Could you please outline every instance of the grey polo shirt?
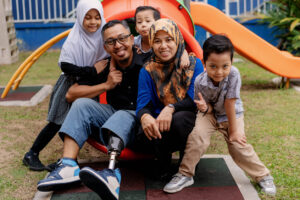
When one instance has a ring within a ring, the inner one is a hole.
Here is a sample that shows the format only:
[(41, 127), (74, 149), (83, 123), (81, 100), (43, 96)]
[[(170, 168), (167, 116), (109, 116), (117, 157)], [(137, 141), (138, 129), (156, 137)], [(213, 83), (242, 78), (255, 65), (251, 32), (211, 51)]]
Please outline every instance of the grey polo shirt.
[(224, 80), (219, 83), (219, 86), (214, 86), (214, 85), (210, 77), (209, 78), (206, 71), (197, 76), (195, 83), (195, 92), (194, 99), (199, 101), (198, 93), (200, 92), (207, 103), (210, 103), (213, 107), (213, 111), (218, 123), (228, 121), (226, 114), (224, 105), (225, 99), (230, 99), (235, 98), (236, 100), (235, 106), (236, 118), (239, 118), (243, 113), (243, 106), (240, 97), (241, 80), (239, 72), (236, 67), (232, 66), (229, 74)]
[(151, 49), (148, 51), (146, 51), (142, 50), (142, 44), (141, 46), (142, 39), (141, 35), (137, 35), (139, 36), (135, 36), (134, 39), (134, 45), (141, 50), (142, 53), (151, 53), (152, 51), (152, 49)]

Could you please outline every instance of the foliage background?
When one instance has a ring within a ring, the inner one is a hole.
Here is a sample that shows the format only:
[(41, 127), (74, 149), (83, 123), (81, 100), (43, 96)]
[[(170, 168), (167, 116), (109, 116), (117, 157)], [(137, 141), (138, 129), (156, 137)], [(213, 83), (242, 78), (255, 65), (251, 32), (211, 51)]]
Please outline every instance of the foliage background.
[(280, 43), (278, 45), (279, 50), (285, 50), (297, 56), (300, 56), (300, 0), (274, 0), (270, 2), (272, 9), (268, 13), (268, 14), (262, 17), (263, 22), (268, 22), (270, 27), (275, 27), (275, 33), (276, 37), (280, 39)]

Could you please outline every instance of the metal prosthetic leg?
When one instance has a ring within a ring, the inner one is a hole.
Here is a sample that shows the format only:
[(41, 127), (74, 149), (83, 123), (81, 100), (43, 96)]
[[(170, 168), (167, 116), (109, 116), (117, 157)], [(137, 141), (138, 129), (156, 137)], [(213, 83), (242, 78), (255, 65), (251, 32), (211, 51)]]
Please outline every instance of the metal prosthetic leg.
[(111, 134), (109, 138), (108, 144), (107, 149), (108, 147), (108, 153), (110, 156), (109, 164), (108, 168), (110, 169), (114, 169), (115, 168), (116, 158), (121, 152), (124, 148), (124, 144), (122, 140), (122, 139), (115, 135)]

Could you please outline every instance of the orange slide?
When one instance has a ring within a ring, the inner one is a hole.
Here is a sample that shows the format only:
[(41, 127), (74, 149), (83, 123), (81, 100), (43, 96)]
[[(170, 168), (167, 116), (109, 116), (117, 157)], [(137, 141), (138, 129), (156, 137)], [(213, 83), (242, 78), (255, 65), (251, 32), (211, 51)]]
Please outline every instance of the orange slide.
[(292, 78), (300, 78), (300, 58), (294, 56), (287, 52), (279, 50), (240, 24), (234, 20), (227, 16), (222, 12), (216, 8), (207, 4), (201, 3), (191, 2), (191, 14), (195, 24), (200, 26), (208, 31), (213, 34), (222, 33), (226, 34), (230, 38), (233, 43), (235, 48), (238, 53), (267, 70), (273, 73), (283, 77)]

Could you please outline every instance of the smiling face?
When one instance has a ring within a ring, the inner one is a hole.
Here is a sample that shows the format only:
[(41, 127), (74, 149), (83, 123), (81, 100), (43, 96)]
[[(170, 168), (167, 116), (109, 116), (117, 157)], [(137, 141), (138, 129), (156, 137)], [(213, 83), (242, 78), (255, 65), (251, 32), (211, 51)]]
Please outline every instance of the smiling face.
[(231, 52), (225, 51), (227, 52), (224, 52), (219, 54), (215, 53), (211, 53), (208, 57), (205, 63), (205, 65), (207, 72), (208, 76), (213, 80), (214, 85), (216, 85), (216, 86), (229, 75), (232, 64), (231, 57)]
[[(118, 24), (106, 29), (103, 34), (103, 38), (105, 42), (112, 40), (116, 40), (110, 44), (105, 44), (104, 48), (111, 56), (117, 63), (120, 67), (126, 67), (130, 65), (132, 60), (133, 55), (132, 48), (134, 42), (134, 38), (126, 28), (121, 24)], [(129, 35), (131, 35), (129, 37), (125, 37)]]
[(86, 14), (83, 21), (83, 26), (86, 31), (90, 33), (94, 33), (95, 32), (100, 28), (101, 22), (101, 17), (99, 13), (96, 9), (90, 9)]
[(153, 40), (153, 43), (152, 47), (155, 54), (162, 62), (167, 62), (174, 58), (176, 54), (178, 48), (174, 40), (169, 34), (164, 31), (160, 30), (161, 31), (156, 32), (155, 36)]
[(155, 21), (154, 16), (154, 12), (151, 10), (143, 10), (145, 11), (141, 11), (136, 14), (136, 31), (143, 37), (148, 37), (150, 28), (151, 26)]

